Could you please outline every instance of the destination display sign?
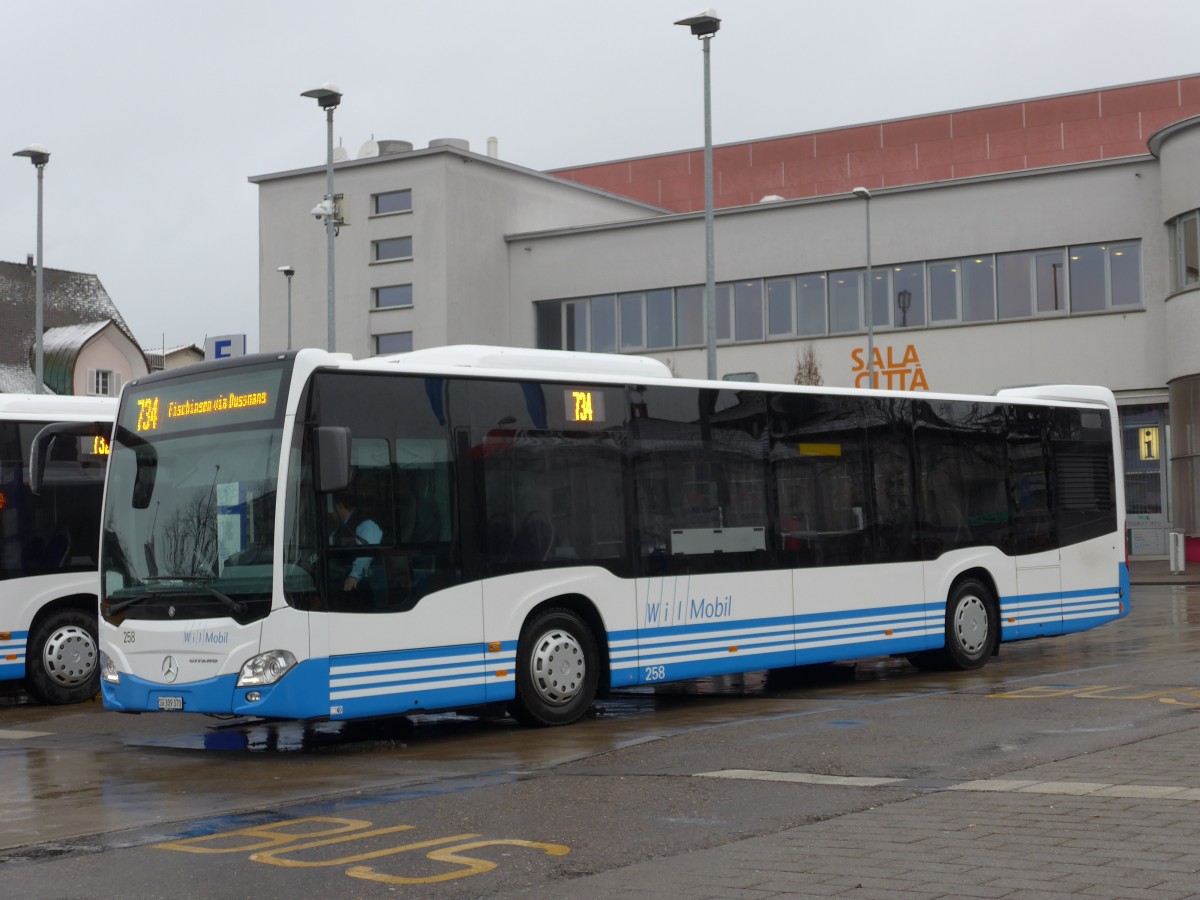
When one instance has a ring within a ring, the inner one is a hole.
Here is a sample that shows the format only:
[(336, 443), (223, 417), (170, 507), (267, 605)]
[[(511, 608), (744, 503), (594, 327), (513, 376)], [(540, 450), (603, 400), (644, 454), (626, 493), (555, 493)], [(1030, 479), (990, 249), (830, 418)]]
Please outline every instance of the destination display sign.
[(150, 438), (158, 435), (200, 429), (222, 428), (233, 425), (274, 419), (279, 405), (283, 370), (276, 367), (262, 367), (196, 377), (181, 377), (176, 381), (151, 382), (144, 387), (136, 386), (128, 387), (122, 397), (119, 425), (140, 436)]

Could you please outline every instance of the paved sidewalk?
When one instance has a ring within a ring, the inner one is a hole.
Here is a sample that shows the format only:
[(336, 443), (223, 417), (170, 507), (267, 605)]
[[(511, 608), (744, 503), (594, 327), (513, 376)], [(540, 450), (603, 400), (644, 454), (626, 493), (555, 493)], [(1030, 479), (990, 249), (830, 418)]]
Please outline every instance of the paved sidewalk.
[[(1200, 767), (1196, 767), (1196, 729), (1188, 729), (1137, 743), (1008, 774), (1002, 779), (927, 787), (926, 792), (825, 821), (706, 850), (646, 862), (587, 877), (522, 896), (541, 898), (677, 898), (704, 900), (709, 898), (848, 897), (858, 900), (914, 898), (1114, 898), (1200, 898)], [(780, 790), (794, 790), (802, 806), (804, 784), (780, 784)]]
[(1169, 569), (1169, 564), (1167, 560), (1136, 560), (1129, 563), (1131, 584), (1200, 584), (1200, 563), (1194, 562), (1187, 563), (1183, 574), (1172, 574)]

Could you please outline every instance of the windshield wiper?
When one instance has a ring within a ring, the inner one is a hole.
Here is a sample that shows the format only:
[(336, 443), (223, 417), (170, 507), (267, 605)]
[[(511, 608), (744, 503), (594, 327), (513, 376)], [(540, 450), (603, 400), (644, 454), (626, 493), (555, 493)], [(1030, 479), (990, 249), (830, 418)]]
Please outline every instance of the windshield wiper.
[[(218, 600), (232, 612), (236, 615), (243, 615), (246, 610), (246, 605), (207, 584), (203, 583), (203, 576), (152, 576), (145, 579), (145, 583), (178, 582), (196, 586)], [(114, 615), (129, 607), (163, 594), (146, 593), (110, 604), (106, 611), (106, 615)]]

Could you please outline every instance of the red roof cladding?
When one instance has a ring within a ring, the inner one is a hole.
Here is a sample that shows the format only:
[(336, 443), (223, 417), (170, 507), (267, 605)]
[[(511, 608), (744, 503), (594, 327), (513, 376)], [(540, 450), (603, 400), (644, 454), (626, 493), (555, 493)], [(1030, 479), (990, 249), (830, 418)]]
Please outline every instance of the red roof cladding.
[[(1164, 126), (1200, 114), (1200, 74), (1050, 97), (723, 145), (714, 148), (714, 204), (718, 207), (750, 205), (773, 193), (790, 199), (847, 193), (858, 185), (874, 188), (924, 183), (1145, 154), (1149, 137)], [(693, 149), (556, 170), (548, 174), (682, 212), (704, 209), (703, 151)]]

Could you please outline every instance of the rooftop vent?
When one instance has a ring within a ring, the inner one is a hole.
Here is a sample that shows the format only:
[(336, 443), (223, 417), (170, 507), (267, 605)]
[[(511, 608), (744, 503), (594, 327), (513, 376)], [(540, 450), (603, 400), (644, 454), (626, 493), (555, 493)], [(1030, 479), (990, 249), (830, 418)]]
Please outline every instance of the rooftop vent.
[(446, 147), (451, 147), (466, 151), (470, 150), (469, 140), (458, 138), (440, 138), (430, 140), (428, 147), (432, 149)]

